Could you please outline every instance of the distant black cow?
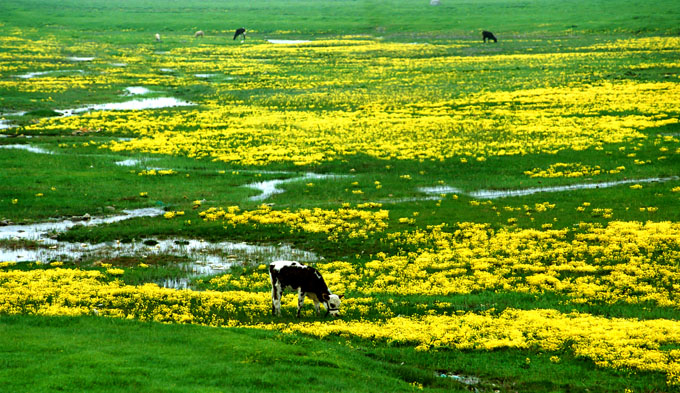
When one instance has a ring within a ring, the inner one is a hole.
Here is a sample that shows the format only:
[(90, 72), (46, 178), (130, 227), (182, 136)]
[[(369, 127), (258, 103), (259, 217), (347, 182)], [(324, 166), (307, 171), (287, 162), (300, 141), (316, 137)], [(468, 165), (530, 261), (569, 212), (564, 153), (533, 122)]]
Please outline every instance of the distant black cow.
[(246, 36), (246, 29), (244, 28), (238, 28), (235, 32), (233, 39), (234, 40), (240, 35), (244, 36), (243, 37), (243, 40), (245, 40)]
[(492, 40), (497, 43), (497, 39), (492, 32), (488, 31), (483, 31), (482, 33), (483, 41), (486, 42), (487, 42), (487, 38), (490, 42)]
[(331, 293), (321, 275), (315, 268), (298, 263), (294, 261), (275, 261), (269, 265), (270, 278), (272, 287), (272, 314), (280, 316), (281, 312), (281, 298), (284, 290), (297, 290), (298, 294), (298, 300), (297, 317), (300, 318), (300, 312), (306, 296), (310, 298), (313, 302), (317, 315), (321, 314), (319, 306), (322, 302), (327, 311), (325, 316), (331, 315), (335, 317), (338, 316), (342, 295), (339, 296)]

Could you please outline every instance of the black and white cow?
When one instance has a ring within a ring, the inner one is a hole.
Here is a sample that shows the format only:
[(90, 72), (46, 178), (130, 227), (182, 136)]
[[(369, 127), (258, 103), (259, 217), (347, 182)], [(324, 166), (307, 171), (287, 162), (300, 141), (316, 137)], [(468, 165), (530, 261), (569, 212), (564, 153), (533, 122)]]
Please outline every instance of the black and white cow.
[(337, 317), (339, 313), (342, 295), (336, 295), (331, 293), (321, 275), (315, 268), (301, 264), (295, 261), (275, 261), (270, 264), (269, 269), (270, 277), (272, 288), (272, 314), (280, 316), (281, 312), (281, 298), (284, 290), (297, 290), (298, 294), (298, 301), (297, 316), (299, 319), (301, 309), (305, 300), (305, 296), (310, 298), (314, 303), (315, 310), (319, 316), (320, 310), (319, 306), (322, 302), (327, 311), (325, 316), (331, 315)]
[(243, 37), (243, 40), (245, 40), (246, 36), (246, 29), (244, 28), (238, 28), (235, 32), (233, 39), (234, 40), (240, 35), (244, 36)]

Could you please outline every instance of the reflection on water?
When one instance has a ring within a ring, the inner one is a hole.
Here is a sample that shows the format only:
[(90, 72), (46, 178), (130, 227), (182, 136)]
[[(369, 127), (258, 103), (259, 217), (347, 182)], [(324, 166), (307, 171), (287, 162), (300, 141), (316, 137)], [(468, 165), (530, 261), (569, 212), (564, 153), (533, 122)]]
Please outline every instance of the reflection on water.
[(50, 70), (46, 71), (30, 72), (28, 73), (14, 76), (20, 78), (25, 79), (29, 79), (46, 75), (58, 73), (66, 73), (73, 72), (84, 73), (84, 71), (82, 70)]
[(119, 222), (133, 218), (144, 217), (152, 217), (164, 214), (163, 209), (153, 208), (143, 208), (134, 210), (122, 210), (126, 214), (108, 217), (92, 218), (88, 216), (74, 217), (65, 220), (23, 225), (12, 225), (0, 227), (0, 239), (29, 240), (36, 240), (40, 239), (44, 240), (45, 244), (57, 244), (57, 241), (46, 236), (50, 233), (61, 232), (65, 231), (77, 225), (91, 226)]
[(13, 124), (8, 120), (4, 119), (0, 119), (0, 130), (12, 128), (17, 126)]
[(678, 176), (671, 176), (662, 178), (628, 179), (617, 181), (594, 183), (573, 184), (571, 185), (546, 187), (539, 187), (523, 189), (509, 190), (480, 190), (469, 192), (464, 192), (458, 188), (446, 186), (430, 187), (419, 188), (420, 192), (431, 195), (459, 194), (481, 199), (493, 199), (509, 197), (532, 195), (532, 194), (546, 192), (561, 192), (575, 190), (607, 188), (627, 184), (647, 183), (656, 182), (665, 182), (680, 179)]
[(68, 59), (66, 60), (77, 62), (87, 62), (91, 61), (95, 59), (95, 57), (84, 57), (73, 56), (65, 58)]
[(0, 145), (0, 148), (9, 149), (16, 149), (25, 150), (33, 153), (42, 154), (54, 154), (53, 152), (37, 147), (25, 144), (13, 144), (9, 145)]
[(264, 200), (275, 194), (286, 192), (277, 186), (281, 184), (308, 180), (321, 179), (336, 178), (343, 177), (343, 175), (321, 174), (311, 173), (307, 173), (302, 176), (288, 179), (277, 179), (247, 184), (246, 187), (253, 188), (262, 192), (260, 195), (253, 196), (248, 199), (255, 201)]
[(194, 105), (193, 103), (176, 99), (172, 97), (159, 97), (155, 98), (138, 99), (117, 103), (97, 104), (79, 108), (60, 110), (54, 110), (59, 113), (60, 113), (64, 116), (70, 116), (88, 111), (109, 110), (137, 110), (154, 109), (184, 106), (190, 106)]
[(61, 242), (54, 239), (56, 233), (65, 231), (77, 225), (91, 226), (117, 222), (138, 217), (154, 217), (164, 214), (163, 210), (155, 208), (124, 210), (125, 214), (102, 218), (92, 218), (88, 216), (76, 217), (66, 220), (26, 225), (12, 225), (0, 227), (0, 239), (34, 241), (37, 245), (22, 246), (20, 242), (10, 246), (0, 245), (0, 261), (31, 262), (38, 261), (45, 263), (57, 261), (102, 260), (124, 257), (130, 257), (142, 259), (152, 256), (170, 255), (186, 258), (190, 261), (178, 265), (186, 274), (182, 277), (170, 279), (158, 284), (175, 288), (186, 288), (193, 277), (223, 273), (235, 264), (248, 265), (267, 264), (275, 260), (285, 259), (306, 262), (316, 261), (320, 258), (314, 253), (292, 248), (288, 245), (252, 245), (240, 242), (210, 242), (192, 239), (147, 239), (125, 243), (117, 241), (92, 244), (84, 243)]
[(142, 95), (150, 93), (152, 91), (145, 87), (137, 86), (133, 86), (135, 87), (129, 87), (125, 88), (126, 93), (130, 95)]
[(12, 123), (11, 120), (5, 119), (4, 120), (3, 116), (21, 116), (25, 115), (26, 112), (21, 111), (23, 112), (2, 113), (0, 113), (0, 130), (8, 129), (10, 128), (17, 127), (17, 125)]
[(140, 160), (136, 159), (126, 159), (128, 160), (116, 161), (115, 163), (116, 165), (121, 166), (126, 166), (130, 167), (134, 166), (138, 166), (142, 164)]

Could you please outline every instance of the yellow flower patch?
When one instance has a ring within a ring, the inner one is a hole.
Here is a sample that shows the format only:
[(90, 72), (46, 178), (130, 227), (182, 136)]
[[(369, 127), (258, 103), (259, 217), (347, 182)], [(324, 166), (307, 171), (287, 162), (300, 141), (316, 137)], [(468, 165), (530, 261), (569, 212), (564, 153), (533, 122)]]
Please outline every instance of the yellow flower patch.
[[(393, 43), (355, 37), (291, 46), (267, 45), (176, 48), (160, 57), (148, 46), (123, 51), (122, 58), (132, 62), (151, 57), (154, 70), (164, 68), (183, 70), (182, 76), (112, 67), (110, 72), (41, 77), (0, 82), (0, 88), (22, 91), (50, 92), (125, 84), (131, 79), (142, 80), (146, 86), (176, 86), (211, 85), (215, 94), (204, 96), (199, 107), (187, 107), (179, 110), (99, 111), (76, 116), (44, 119), (26, 130), (53, 131), (98, 130), (136, 135), (132, 140), (116, 140), (99, 146), (114, 151), (134, 151), (202, 158), (243, 165), (266, 165), (275, 161), (307, 166), (359, 154), (383, 160), (444, 160), (453, 158), (478, 165), (491, 156), (551, 154), (564, 150), (582, 150), (649, 137), (642, 130), (678, 123), (680, 84), (674, 82), (604, 81), (593, 84), (575, 83), (537, 87), (529, 80), (506, 90), (452, 93), (447, 87), (461, 78), (460, 71), (471, 66), (492, 69), (521, 66), (561, 68), (592, 61), (617, 62), (621, 53), (607, 53), (610, 47), (620, 51), (659, 50), (680, 51), (676, 37), (662, 37), (615, 42), (568, 53), (522, 54), (483, 56), (451, 56), (451, 49), (470, 45), (469, 41), (434, 45)], [(61, 49), (55, 41), (33, 41), (17, 38), (3, 43), (11, 48), (9, 53), (39, 52), (38, 58), (60, 58)], [(235, 91), (251, 92), (265, 89), (272, 93), (246, 101), (223, 101)], [(212, 83), (192, 77), (197, 72), (210, 72), (231, 77), (230, 83)], [(329, 56), (341, 64), (337, 72), (318, 72), (321, 61)], [(107, 47), (79, 48), (81, 51), (100, 52)], [(370, 92), (353, 87), (370, 84)], [(367, 64), (364, 56), (378, 54)], [(263, 58), (281, 59), (275, 62), (262, 62)]]
[(226, 211), (222, 208), (211, 208), (198, 214), (206, 221), (221, 221), (230, 226), (243, 225), (280, 225), (287, 226), (294, 230), (298, 230), (313, 233), (327, 233), (330, 240), (336, 239), (341, 234), (345, 234), (351, 237), (367, 238), (370, 234), (384, 231), (388, 225), (387, 220), (390, 213), (386, 210), (373, 211), (344, 208), (337, 210), (326, 210), (318, 208), (310, 209), (299, 209), (293, 212), (288, 210), (274, 210), (266, 205), (261, 205), (257, 210), (239, 212), (238, 207), (229, 207)]

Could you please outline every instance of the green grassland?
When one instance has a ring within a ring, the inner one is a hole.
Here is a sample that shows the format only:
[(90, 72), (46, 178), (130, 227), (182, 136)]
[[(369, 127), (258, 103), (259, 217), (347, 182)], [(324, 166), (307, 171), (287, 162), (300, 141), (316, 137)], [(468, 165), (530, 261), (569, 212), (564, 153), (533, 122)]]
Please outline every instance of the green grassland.
[[(106, 60), (74, 64), (46, 59), (30, 63), (14, 60), (35, 52), (0, 47), (0, 81), (14, 81), (19, 73), (65, 68), (64, 80), (84, 69), (87, 74), (104, 73), (115, 59), (135, 57), (117, 83), (74, 87), (58, 92), (20, 91), (0, 84), (0, 115), (20, 126), (3, 130), (0, 145), (29, 144), (55, 153), (39, 154), (17, 149), (0, 149), (0, 219), (23, 224), (87, 214), (97, 216), (145, 206), (185, 212), (181, 220), (142, 218), (96, 227), (77, 227), (58, 235), (59, 240), (91, 243), (177, 237), (268, 244), (286, 243), (316, 253), (328, 261), (345, 261), (362, 267), (377, 253), (409, 252), (408, 246), (390, 242), (388, 234), (462, 222), (486, 223), (493, 227), (576, 229), (581, 222), (606, 224), (612, 221), (680, 221), (680, 181), (678, 141), (662, 136), (680, 134), (680, 123), (640, 129), (646, 137), (580, 150), (564, 149), (554, 154), (491, 156), (482, 161), (462, 162), (459, 157), (436, 160), (386, 160), (359, 153), (304, 166), (282, 161), (259, 166), (177, 155), (108, 150), (101, 145), (137, 135), (131, 131), (52, 129), (31, 127), (57, 109), (124, 100), (120, 93), (128, 86), (142, 86), (163, 63), (153, 53), (185, 48), (206, 52), (203, 57), (173, 71), (176, 79), (155, 79), (153, 97), (167, 94), (206, 106), (209, 100), (227, 106), (248, 103), (264, 107), (319, 112), (370, 104), (372, 94), (391, 96), (396, 107), (418, 100), (459, 99), (476, 93), (603, 82), (680, 82), (676, 51), (632, 51), (623, 56), (576, 58), (552, 65), (512, 60), (500, 66), (483, 61), (443, 66), (436, 62), (420, 67), (419, 73), (456, 75), (429, 87), (408, 82), (413, 75), (387, 75), (394, 83), (371, 77), (361, 66), (330, 54), (316, 68), (296, 67), (291, 56), (244, 53), (243, 64), (269, 61), (285, 70), (286, 77), (328, 81), (340, 75), (358, 75), (348, 84), (339, 88), (356, 100), (338, 102), (321, 83), (304, 91), (260, 85), (272, 75), (245, 68), (236, 80), (218, 77), (208, 83), (190, 75), (203, 64), (207, 73), (220, 58), (219, 48), (232, 45), (263, 46), (267, 39), (332, 39), (355, 35), (382, 42), (439, 44), (429, 59), (584, 52), (586, 47), (634, 38), (679, 36), (680, 5), (677, 1), (581, 0), (445, 0), (435, 8), (425, 0), (242, 1), (68, 0), (0, 1), (0, 36), (42, 40), (64, 56), (93, 56)], [(385, 391), (620, 392), (674, 391), (662, 373), (597, 367), (592, 361), (564, 352), (557, 367), (549, 354), (535, 349), (479, 351), (446, 350), (422, 352), (405, 345), (340, 336), (317, 339), (302, 334), (118, 320), (109, 318), (0, 315), (0, 385), (12, 392), (91, 391), (199, 392), (302, 391), (374, 392)], [(307, 172), (335, 174), (342, 177), (291, 182), (279, 186), (286, 191), (264, 200), (276, 209), (335, 208), (380, 200), (391, 215), (387, 232), (332, 243), (322, 234), (289, 231), (279, 226), (233, 227), (202, 219), (199, 213), (209, 207), (239, 206), (243, 210), (254, 209), (263, 202), (248, 199), (259, 192), (245, 185), (265, 180), (296, 177)], [(394, 300), (394, 315), (419, 315), (419, 305), (449, 302), (447, 312), (542, 308), (612, 317), (680, 320), (679, 309), (648, 303), (574, 303), (562, 295), (489, 291), (464, 295), (379, 295), (377, 301)], [(503, 190), (646, 178), (671, 178), (662, 182), (650, 182), (637, 189), (628, 184), (605, 188), (546, 193), (479, 201), (466, 194), (477, 190)], [(532, 178), (523, 173), (557, 162), (573, 162), (610, 169), (625, 165), (625, 173), (578, 177)], [(178, 274), (166, 257), (143, 261), (155, 268), (147, 272), (124, 260), (103, 261), (127, 268), (120, 280), (133, 286)], [(462, 192), (425, 200), (418, 188), (452, 184)], [(143, 167), (173, 168), (176, 176), (139, 176)], [(400, 56), (387, 51), (363, 53), (366, 68), (375, 60)], [(100, 270), (92, 260), (64, 261), (64, 267)], [(477, 376), (480, 380), (472, 387), (441, 374)], [(498, 44), (482, 44), (480, 31), (489, 29), (499, 37)], [(244, 25), (249, 31), (245, 44), (232, 40), (233, 30)], [(194, 281), (198, 289), (231, 290), (208, 283), (209, 276)], [(255, 265), (234, 267), (233, 275), (253, 273)], [(128, 167), (114, 164), (130, 158), (142, 160), (143, 165)], [(44, 265), (29, 263), (17, 265), (18, 270), (49, 269)], [(530, 207), (548, 201), (556, 207), (541, 213)], [(159, 109), (158, 119), (182, 108)], [(593, 209), (612, 209), (613, 219)], [(193, 39), (196, 29), (207, 33), (204, 39)], [(154, 43), (153, 34), (160, 33), (163, 42)], [(672, 66), (643, 66), (676, 61)], [(633, 165), (633, 158), (652, 164)], [(578, 210), (586, 202), (590, 209)]]

